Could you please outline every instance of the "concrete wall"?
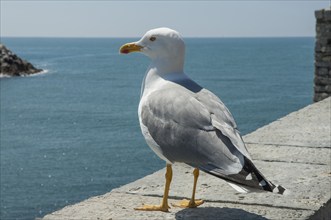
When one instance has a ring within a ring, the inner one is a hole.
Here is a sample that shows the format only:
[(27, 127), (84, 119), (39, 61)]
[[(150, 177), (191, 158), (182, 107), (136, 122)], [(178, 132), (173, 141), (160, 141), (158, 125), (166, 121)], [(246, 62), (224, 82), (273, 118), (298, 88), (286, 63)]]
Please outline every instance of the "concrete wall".
[(331, 9), (329, 8), (315, 11), (316, 23), (316, 33), (315, 56), (315, 68), (314, 89), (314, 101), (316, 102), (326, 98), (326, 97), (331, 96)]

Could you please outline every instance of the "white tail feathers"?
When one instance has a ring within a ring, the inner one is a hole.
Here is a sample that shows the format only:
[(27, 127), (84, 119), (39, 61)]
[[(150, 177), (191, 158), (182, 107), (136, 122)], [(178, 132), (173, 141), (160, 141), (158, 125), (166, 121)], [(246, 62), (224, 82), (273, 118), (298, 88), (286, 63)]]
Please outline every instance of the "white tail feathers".
[(249, 190), (246, 188), (244, 188), (244, 187), (233, 183), (227, 182), (228, 184), (236, 190), (241, 193), (247, 193), (251, 191)]

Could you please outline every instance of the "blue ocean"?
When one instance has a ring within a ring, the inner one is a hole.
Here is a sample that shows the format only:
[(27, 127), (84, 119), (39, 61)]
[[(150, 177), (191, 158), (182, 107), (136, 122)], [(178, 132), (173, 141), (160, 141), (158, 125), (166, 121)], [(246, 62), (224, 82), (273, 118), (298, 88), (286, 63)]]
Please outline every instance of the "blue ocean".
[[(1, 219), (35, 219), (66, 206), (106, 192), (163, 168), (165, 164), (147, 146), (140, 131), (137, 113), (141, 82), (149, 62), (148, 58), (140, 54), (119, 55), (118, 50), (121, 45), (139, 39), (85, 38), (2, 38), (2, 43), (19, 56), (45, 70), (42, 74), (26, 77), (0, 79), (1, 91), (1, 161)], [(312, 103), (313, 89), (313, 68), (314, 38), (186, 38), (185, 72), (193, 79), (219, 96), (228, 107), (236, 120), (240, 131), (244, 135), (285, 115)]]

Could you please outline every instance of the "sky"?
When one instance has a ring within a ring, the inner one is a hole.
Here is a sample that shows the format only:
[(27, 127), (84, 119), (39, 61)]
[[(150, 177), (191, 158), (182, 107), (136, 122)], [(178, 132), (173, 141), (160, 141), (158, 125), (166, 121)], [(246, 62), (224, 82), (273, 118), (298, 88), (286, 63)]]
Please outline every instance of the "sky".
[(33, 1), (25, 0), (1, 0), (1, 23), (0, 30), (1, 37), (137, 37), (143, 35), (147, 30), (158, 27), (169, 27), (178, 31), (185, 37), (278, 37), (301, 36), (315, 36), (315, 22), (314, 11), (330, 6), (330, 0), (305, 0), (251, 1), (247, 0), (237, 1), (216, 0), (212, 1), (191, 1), (187, 0), (177, 1), (137, 1), (113, 1), (109, 0), (89, 1), (37, 0)]

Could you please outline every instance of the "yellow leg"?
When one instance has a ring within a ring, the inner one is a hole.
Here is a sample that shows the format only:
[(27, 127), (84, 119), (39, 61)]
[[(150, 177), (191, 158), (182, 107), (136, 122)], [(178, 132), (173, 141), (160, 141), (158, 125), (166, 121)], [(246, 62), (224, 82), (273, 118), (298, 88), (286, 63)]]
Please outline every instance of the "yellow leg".
[(196, 187), (198, 178), (199, 176), (199, 169), (195, 168), (193, 172), (194, 178), (193, 190), (191, 200), (189, 200), (185, 199), (181, 201), (177, 204), (171, 204), (176, 207), (189, 208), (195, 208), (200, 205), (204, 203), (204, 201), (202, 200), (195, 200)]
[(164, 193), (161, 205), (145, 205), (141, 207), (137, 208), (135, 208), (135, 210), (150, 211), (159, 211), (168, 212), (169, 207), (170, 208), (168, 204), (168, 197), (169, 193), (170, 185), (172, 178), (172, 166), (169, 164), (167, 164), (166, 167), (166, 173), (165, 175), (166, 181)]

